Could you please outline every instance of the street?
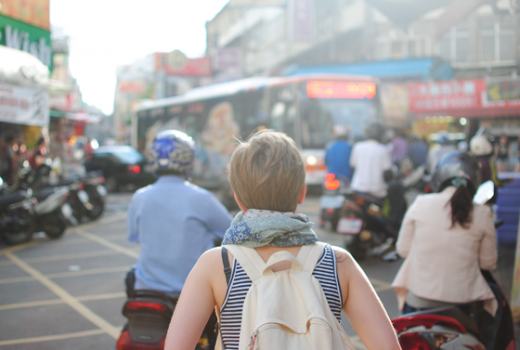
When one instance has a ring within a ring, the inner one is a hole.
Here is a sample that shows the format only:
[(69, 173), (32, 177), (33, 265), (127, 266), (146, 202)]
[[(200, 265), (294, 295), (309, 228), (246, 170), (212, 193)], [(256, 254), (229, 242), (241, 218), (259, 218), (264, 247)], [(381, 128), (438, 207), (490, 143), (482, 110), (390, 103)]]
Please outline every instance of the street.
[[(125, 298), (123, 282), (124, 274), (138, 257), (139, 246), (126, 241), (126, 211), (131, 195), (127, 193), (109, 195), (105, 214), (100, 220), (70, 228), (62, 239), (55, 241), (37, 235), (32, 242), (14, 247), (0, 246), (0, 350), (16, 350), (114, 349), (116, 340), (125, 321), (121, 311)], [(398, 316), (396, 299), (389, 285), (402, 262), (389, 263), (373, 260), (361, 264), (374, 286), (391, 317)], [(298, 209), (309, 215), (312, 221), (318, 221), (319, 204), (318, 197), (309, 197)], [(341, 236), (315, 228), (321, 240), (337, 245), (342, 245)], [(365, 348), (345, 318), (343, 325), (359, 350)]]

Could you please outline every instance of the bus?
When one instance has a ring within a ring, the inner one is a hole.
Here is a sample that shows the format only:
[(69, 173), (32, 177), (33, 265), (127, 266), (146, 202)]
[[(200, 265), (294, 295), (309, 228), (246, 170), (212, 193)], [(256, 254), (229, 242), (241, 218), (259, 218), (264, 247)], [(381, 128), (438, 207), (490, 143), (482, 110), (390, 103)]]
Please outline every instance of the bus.
[(132, 121), (132, 145), (144, 154), (148, 154), (155, 136), (160, 130), (175, 129), (185, 132), (194, 138), (197, 145), (197, 156), (191, 176), (193, 182), (208, 188), (221, 187), (227, 180), (226, 168), (236, 145), (236, 139), (245, 139), (257, 130), (270, 129), (283, 132), (292, 138), (300, 150), (306, 165), (306, 184), (311, 185), (322, 185), (326, 173), (325, 152), (327, 145), (333, 138), (333, 125), (345, 125), (349, 127), (351, 139), (363, 136), (365, 126), (370, 123), (383, 120), (378, 94), (378, 80), (372, 77), (337, 75), (308, 75), (288, 77), (255, 77), (192, 89), (183, 95), (157, 100), (141, 102), (136, 109)]

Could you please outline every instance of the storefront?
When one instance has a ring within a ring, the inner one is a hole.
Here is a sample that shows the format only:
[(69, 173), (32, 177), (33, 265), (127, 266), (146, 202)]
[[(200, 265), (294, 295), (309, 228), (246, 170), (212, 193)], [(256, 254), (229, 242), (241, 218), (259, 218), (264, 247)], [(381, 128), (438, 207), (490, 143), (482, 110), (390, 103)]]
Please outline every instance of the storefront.
[(443, 81), (426, 83), (410, 83), (409, 87), (410, 105), (410, 112), (412, 116), (414, 133), (427, 137), (441, 130), (445, 130), (454, 135), (469, 137), (481, 126), (485, 126), (489, 132), (498, 136), (504, 135), (511, 136), (520, 136), (520, 93), (519, 88), (520, 80), (513, 78), (503, 78), (493, 81), (484, 79)]

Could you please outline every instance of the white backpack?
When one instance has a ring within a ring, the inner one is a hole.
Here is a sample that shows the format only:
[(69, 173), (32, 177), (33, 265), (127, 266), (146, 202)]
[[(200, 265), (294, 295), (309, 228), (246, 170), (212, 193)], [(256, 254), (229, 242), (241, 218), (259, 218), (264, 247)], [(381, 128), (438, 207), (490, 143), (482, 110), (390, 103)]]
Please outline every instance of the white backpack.
[[(318, 242), (313, 245), (303, 246), (296, 259), (289, 251), (280, 251), (273, 254), (266, 264), (254, 249), (233, 245), (226, 245), (225, 248), (231, 252), (238, 261), (253, 283), (245, 298), (243, 309), (239, 346), (241, 350), (354, 350), (350, 340), (332, 312), (319, 282), (312, 274), (315, 267), (327, 244)], [(292, 261), (291, 269), (274, 272), (269, 267), (281, 261)]]

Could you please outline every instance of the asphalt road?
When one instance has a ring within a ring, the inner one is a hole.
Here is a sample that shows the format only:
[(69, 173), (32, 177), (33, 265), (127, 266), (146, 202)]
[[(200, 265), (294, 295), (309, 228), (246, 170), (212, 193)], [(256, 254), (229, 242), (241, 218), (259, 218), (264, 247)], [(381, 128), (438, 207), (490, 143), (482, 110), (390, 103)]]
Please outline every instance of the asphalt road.
[[(139, 246), (126, 241), (126, 211), (131, 194), (109, 195), (106, 212), (100, 220), (69, 228), (65, 236), (54, 242), (40, 235), (30, 243), (13, 247), (0, 246), (0, 350), (53, 350), (114, 349), (116, 339), (125, 321), (121, 311), (125, 298), (123, 279), (125, 273), (136, 260), (139, 252)], [(396, 297), (389, 286), (402, 261), (388, 263), (374, 260), (361, 263), (391, 317), (398, 316)], [(299, 209), (310, 216), (311, 220), (317, 222), (319, 209), (318, 197), (309, 197)], [(320, 239), (335, 245), (343, 245), (342, 236), (317, 228)], [(365, 348), (345, 318), (343, 324), (358, 349)]]

